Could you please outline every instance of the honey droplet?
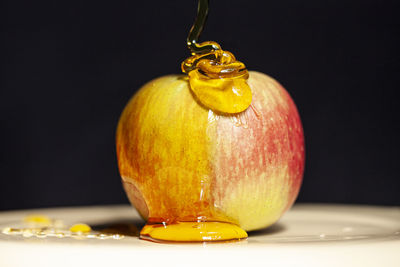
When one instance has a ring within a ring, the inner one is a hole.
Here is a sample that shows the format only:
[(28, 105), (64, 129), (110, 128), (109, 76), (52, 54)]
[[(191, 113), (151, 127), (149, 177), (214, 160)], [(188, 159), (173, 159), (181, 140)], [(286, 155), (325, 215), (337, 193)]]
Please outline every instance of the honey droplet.
[(65, 234), (61, 232), (56, 232), (54, 235), (58, 238), (64, 238), (65, 236)]
[(41, 238), (46, 238), (48, 235), (46, 231), (40, 231), (36, 233), (36, 237)]
[(48, 226), (51, 225), (52, 222), (50, 218), (44, 215), (34, 214), (33, 214), (25, 217), (23, 221), (26, 223), (38, 225), (44, 226)]
[(16, 228), (7, 227), (3, 229), (2, 232), (3, 234), (12, 235), (17, 235), (22, 233), (22, 231), (21, 230)]
[(22, 232), (22, 236), (28, 238), (34, 236), (34, 234), (33, 229), (24, 229)]
[(75, 233), (87, 233), (91, 231), (91, 227), (89, 225), (81, 223), (77, 224), (76, 224), (70, 227), (70, 232)]

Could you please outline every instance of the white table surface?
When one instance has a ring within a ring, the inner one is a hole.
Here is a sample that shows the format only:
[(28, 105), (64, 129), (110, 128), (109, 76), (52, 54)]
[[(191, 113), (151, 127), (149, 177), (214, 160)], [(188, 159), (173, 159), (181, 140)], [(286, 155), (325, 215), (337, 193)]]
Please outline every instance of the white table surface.
[[(245, 241), (229, 243), (175, 244), (159, 244), (141, 240), (136, 237), (128, 237), (118, 240), (112, 240), (60, 238), (51, 237), (47, 238), (12, 236), (0, 233), (0, 266), (41, 266), (139, 266), (143, 265), (156, 266), (257, 266), (400, 266), (400, 208), (346, 205), (298, 204), (293, 207), (278, 223), (268, 229), (249, 233), (249, 238)], [(62, 219), (67, 225), (82, 222), (92, 225), (110, 224), (123, 221), (133, 223), (139, 226), (143, 223), (134, 209), (126, 205), (62, 208), (0, 212), (0, 228), (18, 226), (23, 218), (29, 214), (43, 214), (55, 219)]]

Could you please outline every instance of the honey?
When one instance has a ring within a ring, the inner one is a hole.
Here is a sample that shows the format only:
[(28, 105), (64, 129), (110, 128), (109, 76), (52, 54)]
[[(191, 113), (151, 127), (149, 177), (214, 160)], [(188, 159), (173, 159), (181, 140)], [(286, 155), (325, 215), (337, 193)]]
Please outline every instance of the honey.
[(208, 12), (208, 0), (200, 0), (197, 17), (187, 39), (187, 44), (192, 56), (183, 61), (181, 65), (182, 72), (188, 74), (190, 87), (193, 93), (201, 105), (218, 113), (229, 114), (239, 113), (245, 111), (250, 105), (252, 101), (252, 93), (250, 88), (247, 83), (249, 75), (244, 63), (237, 61), (234, 55), (230, 52), (222, 50), (220, 45), (216, 42), (210, 41), (203, 42), (199, 44), (198, 39), (204, 25)]
[(230, 223), (218, 222), (179, 222), (172, 224), (148, 224), (141, 230), (140, 237), (143, 239), (156, 242), (196, 242), (219, 241), (226, 241), (239, 240), (247, 238), (247, 233), (238, 226)]
[(52, 222), (50, 218), (44, 215), (32, 214), (33, 215), (29, 215), (24, 218), (24, 222), (30, 224), (34, 224), (44, 226), (50, 225)]
[(124, 188), (131, 202), (147, 222), (140, 234), (140, 238), (157, 242), (197, 242), (241, 240), (247, 238), (247, 233), (241, 228), (237, 219), (230, 216), (218, 206), (224, 196), (223, 192), (215, 195), (216, 176), (211, 162), (215, 153), (214, 139), (226, 121), (235, 127), (231, 132), (239, 132), (243, 129), (248, 129), (250, 122), (248, 115), (254, 118), (252, 110), (258, 119), (259, 112), (252, 106), (253, 94), (248, 82), (250, 77), (245, 65), (230, 52), (223, 50), (219, 44), (213, 41), (197, 42), (203, 28), (208, 11), (208, 0), (199, 0), (198, 16), (186, 39), (191, 55), (181, 63), (181, 70), (185, 75), (171, 75), (155, 79), (142, 87), (127, 105), (119, 121), (116, 136), (118, 162)]
[[(200, 68), (188, 72), (190, 88), (200, 103), (206, 107), (216, 112), (221, 113), (233, 114), (242, 112), (250, 106), (252, 99), (252, 95), (251, 90), (246, 81), (248, 77), (247, 70), (230, 77), (213, 77), (209, 75), (213, 73), (218, 75), (222, 74), (219, 63), (215, 63), (210, 60), (206, 60), (211, 62), (199, 61), (211, 66), (211, 67), (203, 72)], [(231, 68), (228, 64), (225, 68)], [(237, 66), (233, 66), (234, 71)]]
[[(219, 120), (220, 116), (228, 116), (236, 127), (248, 128), (246, 109), (250, 107), (252, 102), (252, 92), (247, 82), (249, 75), (245, 65), (241, 62), (236, 60), (235, 56), (230, 52), (222, 50), (218, 43), (210, 41), (198, 43), (198, 38), (204, 25), (208, 10), (208, 1), (200, 0), (197, 18), (188, 36), (187, 43), (191, 56), (182, 62), (181, 67), (183, 73), (187, 74), (189, 87), (197, 103), (208, 110), (207, 120), (210, 125)], [(217, 207), (212, 206), (213, 201), (210, 196), (211, 182), (208, 176), (201, 176), (200, 170), (204, 169), (208, 170), (209, 166), (199, 166), (204, 155), (199, 155), (194, 167), (199, 173), (201, 177), (193, 178), (200, 181), (200, 190), (197, 202), (194, 198), (192, 203), (183, 203), (181, 208), (175, 207), (179, 214), (164, 204), (157, 208), (151, 207), (156, 213), (166, 215), (162, 218), (151, 217), (139, 235), (143, 239), (158, 242), (194, 242), (239, 240), (247, 238), (247, 233), (228, 218), (220, 213)], [(132, 191), (139, 192), (133, 184), (125, 183), (125, 190)], [(191, 153), (194, 148), (194, 144), (184, 152), (188, 155), (196, 155), (200, 153)], [(131, 200), (143, 207), (143, 202), (139, 197)], [(206, 152), (205, 141), (198, 150)], [(183, 179), (189, 181), (190, 174)], [(178, 176), (170, 179), (179, 180)], [(178, 150), (186, 146), (178, 146)], [(142, 125), (141, 131), (146, 127)]]
[(70, 227), (70, 232), (75, 233), (87, 233), (91, 231), (92, 230), (90, 226), (86, 224), (78, 223), (80, 224), (76, 224)]
[[(137, 229), (132, 226), (120, 226), (107, 228), (99, 231), (93, 231), (89, 225), (84, 223), (77, 223), (68, 228), (65, 226), (63, 221), (59, 220), (54, 220), (44, 215), (35, 214), (26, 216), (22, 221), (24, 226), (20, 227), (6, 227), (2, 229), (2, 233), (11, 236), (21, 236), (25, 238), (49, 238), (53, 237), (58, 238), (72, 238), (80, 240), (91, 239), (113, 239), (117, 240), (122, 239), (127, 235), (136, 234)], [(119, 229), (123, 229), (122, 233)]]

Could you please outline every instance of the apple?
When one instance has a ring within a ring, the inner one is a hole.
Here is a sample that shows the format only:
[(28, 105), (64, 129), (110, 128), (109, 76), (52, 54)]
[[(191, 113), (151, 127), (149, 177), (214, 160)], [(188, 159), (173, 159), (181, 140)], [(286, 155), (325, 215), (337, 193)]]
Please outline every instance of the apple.
[(304, 141), (302, 125), (296, 106), (287, 92), (276, 80), (262, 73), (250, 71), (247, 83), (252, 92), (252, 103), (243, 113), (227, 114), (215, 112), (201, 104), (190, 89), (187, 75), (169, 75), (151, 81), (142, 87), (129, 102), (121, 115), (116, 134), (116, 141), (118, 164), (124, 188), (130, 201), (149, 224), (158, 224), (171, 225), (178, 222), (224, 222), (236, 225), (247, 231), (265, 228), (275, 223), (294, 202), (300, 189), (304, 167)]

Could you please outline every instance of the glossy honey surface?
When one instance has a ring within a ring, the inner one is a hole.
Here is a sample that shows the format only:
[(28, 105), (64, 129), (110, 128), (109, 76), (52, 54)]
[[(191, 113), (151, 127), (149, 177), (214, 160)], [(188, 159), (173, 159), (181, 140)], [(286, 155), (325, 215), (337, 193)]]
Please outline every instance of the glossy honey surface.
[(246, 232), (238, 226), (230, 223), (218, 222), (178, 222), (170, 225), (164, 224), (147, 224), (142, 230), (140, 234), (142, 239), (159, 242), (161, 241), (184, 242), (194, 242), (217, 241), (228, 241), (244, 239), (248, 236)]

